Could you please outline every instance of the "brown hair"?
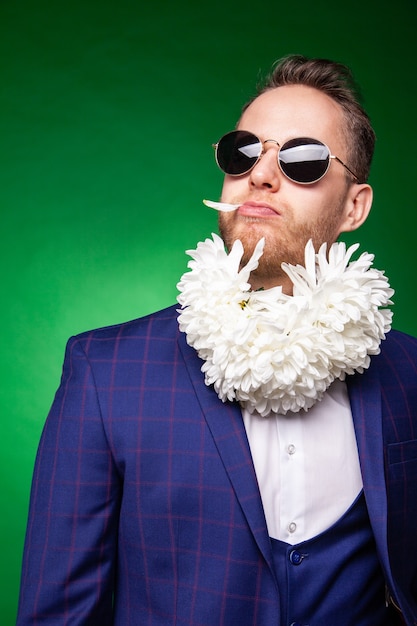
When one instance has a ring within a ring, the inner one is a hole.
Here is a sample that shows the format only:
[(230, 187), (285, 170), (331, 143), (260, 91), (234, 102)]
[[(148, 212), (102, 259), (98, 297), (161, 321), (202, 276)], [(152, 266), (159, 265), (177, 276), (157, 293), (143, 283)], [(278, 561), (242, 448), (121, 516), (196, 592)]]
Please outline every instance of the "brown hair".
[(348, 165), (356, 175), (360, 182), (367, 182), (375, 144), (375, 134), (368, 116), (360, 103), (361, 99), (359, 89), (350, 69), (343, 64), (325, 59), (312, 59), (299, 55), (290, 55), (280, 60), (274, 65), (272, 70), (258, 90), (257, 94), (243, 109), (244, 111), (255, 98), (266, 91), (282, 86), (297, 84), (312, 87), (326, 94), (341, 106), (345, 121), (345, 133), (349, 143), (348, 150)]

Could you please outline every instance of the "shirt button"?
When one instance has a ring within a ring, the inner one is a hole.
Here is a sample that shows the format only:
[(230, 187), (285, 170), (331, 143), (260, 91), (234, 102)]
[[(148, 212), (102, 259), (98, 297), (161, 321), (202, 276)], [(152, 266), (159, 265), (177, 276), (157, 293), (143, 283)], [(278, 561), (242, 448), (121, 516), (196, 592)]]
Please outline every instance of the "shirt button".
[(296, 550), (292, 550), (289, 555), (289, 559), (292, 564), (295, 565), (300, 565), (303, 559), (303, 555)]
[(296, 448), (294, 444), (290, 444), (289, 446), (288, 444), (287, 451), (289, 455), (291, 455), (295, 454), (296, 450)]
[(288, 526), (288, 530), (290, 533), (294, 533), (296, 531), (297, 525), (295, 522), (291, 522)]

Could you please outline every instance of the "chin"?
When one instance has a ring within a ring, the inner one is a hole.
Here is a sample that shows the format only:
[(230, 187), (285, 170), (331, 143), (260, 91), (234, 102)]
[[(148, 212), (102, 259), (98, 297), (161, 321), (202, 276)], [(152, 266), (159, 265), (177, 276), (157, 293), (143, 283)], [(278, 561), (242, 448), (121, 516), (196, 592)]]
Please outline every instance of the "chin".
[(261, 218), (253, 217), (247, 217), (227, 214), (219, 216), (219, 230), (222, 238), (225, 243), (227, 249), (230, 250), (235, 240), (240, 240), (244, 246), (245, 255), (250, 257), (257, 243), (264, 236), (267, 242), (271, 235), (268, 231), (270, 230), (266, 221)]

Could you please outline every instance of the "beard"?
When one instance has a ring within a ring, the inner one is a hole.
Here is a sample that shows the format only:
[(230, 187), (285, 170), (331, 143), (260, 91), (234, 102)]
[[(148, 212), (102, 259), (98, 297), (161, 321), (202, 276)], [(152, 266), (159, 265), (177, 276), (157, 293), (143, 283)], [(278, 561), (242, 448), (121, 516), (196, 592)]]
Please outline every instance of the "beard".
[(284, 215), (276, 219), (266, 219), (242, 216), (235, 211), (231, 213), (219, 213), (219, 230), (226, 247), (230, 251), (234, 241), (238, 239), (242, 242), (244, 249), (241, 266), (245, 265), (252, 255), (256, 245), (261, 238), (265, 236), (265, 245), (263, 254), (259, 261), (258, 268), (251, 273), (251, 278), (256, 285), (268, 287), (281, 284), (288, 284), (288, 277), (281, 267), (284, 262), (293, 265), (299, 264), (304, 265), (305, 260), (304, 255), (306, 243), (311, 239), (316, 253), (322, 243), (327, 242), (329, 247), (336, 240), (339, 234), (339, 226), (344, 206), (345, 196), (336, 205), (324, 213), (327, 217), (323, 220), (323, 214), (312, 221), (297, 223), (288, 209)]

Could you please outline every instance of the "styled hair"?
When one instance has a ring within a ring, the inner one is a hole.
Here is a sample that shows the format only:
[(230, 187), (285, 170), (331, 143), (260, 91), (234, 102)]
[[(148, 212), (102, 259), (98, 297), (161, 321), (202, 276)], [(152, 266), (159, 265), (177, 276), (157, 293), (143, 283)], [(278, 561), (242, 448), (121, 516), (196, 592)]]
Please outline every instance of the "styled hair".
[(343, 64), (329, 60), (316, 58), (310, 59), (301, 55), (289, 55), (278, 61), (273, 67), (265, 82), (259, 87), (256, 96), (244, 107), (244, 111), (254, 99), (265, 92), (278, 87), (288, 85), (302, 85), (314, 88), (327, 95), (340, 105), (344, 116), (345, 124), (344, 132), (348, 143), (348, 165), (358, 178), (360, 182), (367, 182), (375, 144), (375, 134), (368, 116), (361, 104), (361, 98), (359, 89), (350, 69)]

